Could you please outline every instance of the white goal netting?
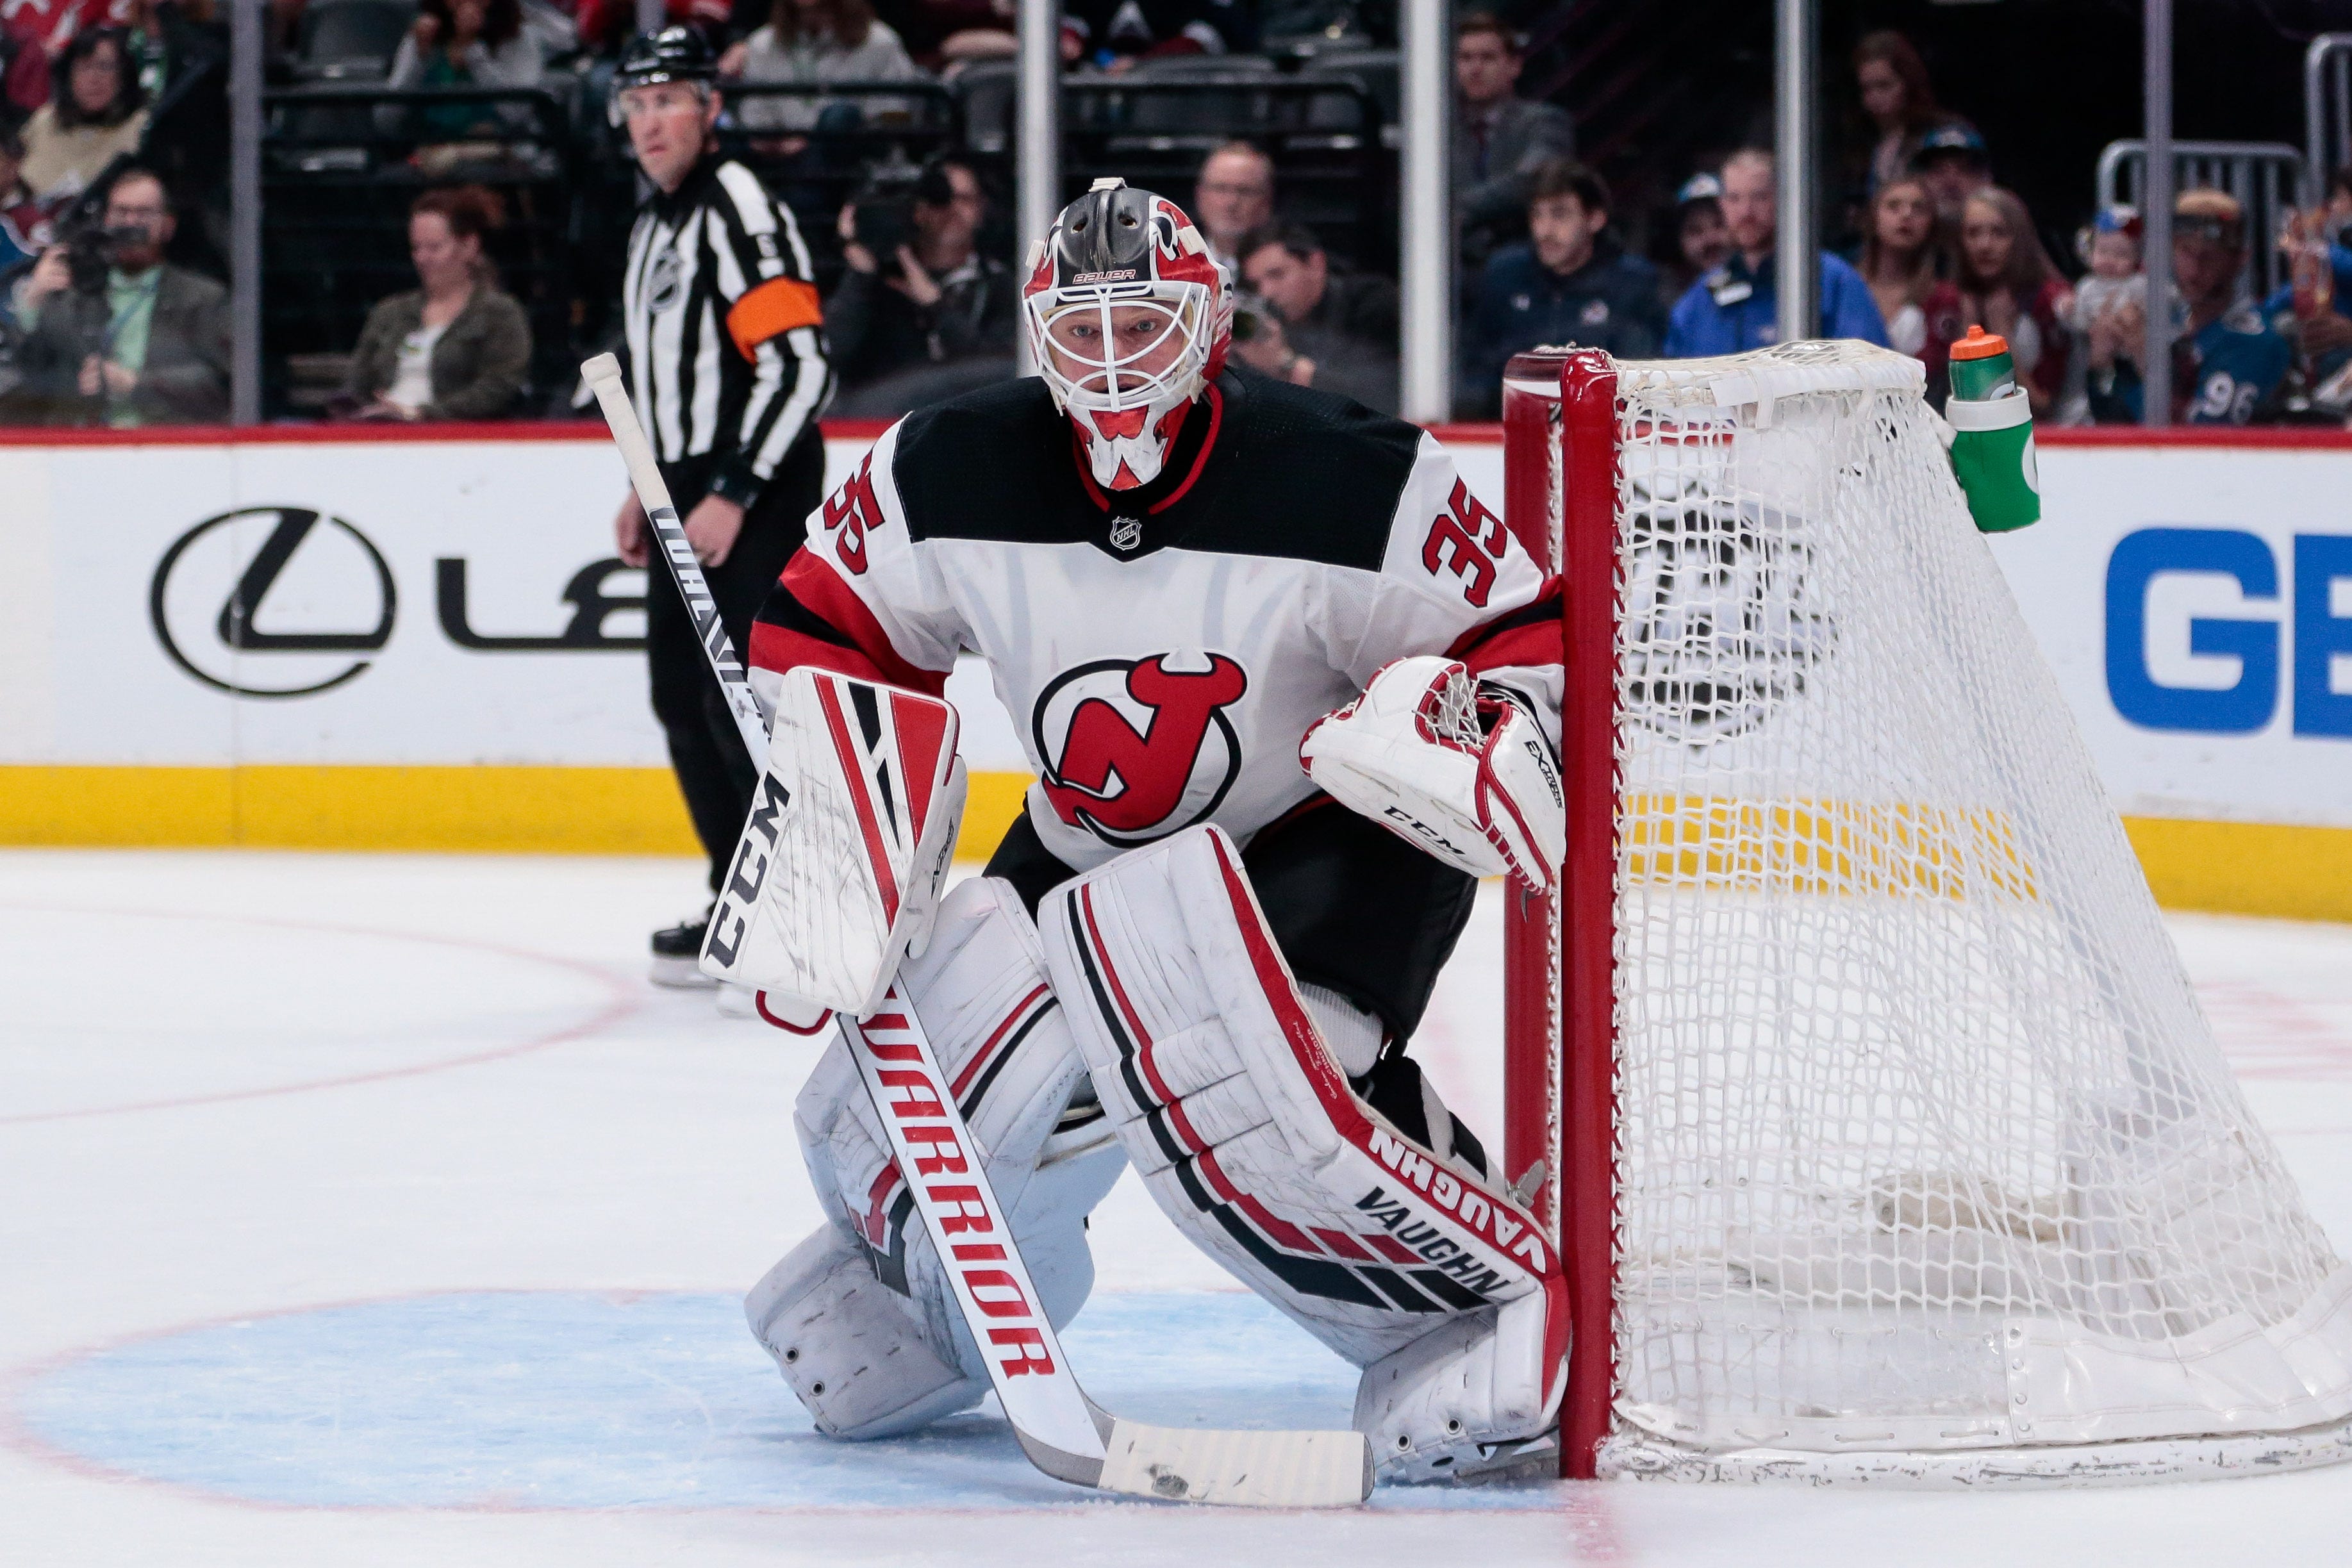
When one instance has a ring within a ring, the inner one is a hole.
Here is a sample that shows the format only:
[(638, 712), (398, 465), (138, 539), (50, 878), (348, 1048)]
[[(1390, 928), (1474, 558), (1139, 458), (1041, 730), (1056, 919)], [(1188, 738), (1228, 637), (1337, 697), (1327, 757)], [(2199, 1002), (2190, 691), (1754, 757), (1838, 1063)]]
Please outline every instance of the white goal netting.
[(1806, 344), (1726, 360), (1619, 366), (1618, 657), (1616, 1396), (1605, 1465), (1723, 1473), (1727, 1454), (1875, 1455), (2032, 1449), (2064, 1470), (2050, 1446), (2128, 1444), (2121, 1468), (2194, 1465), (2192, 1439), (2294, 1433), (2313, 1457), (2337, 1457), (2352, 1397), (2352, 1287), (2215, 1048), (2117, 818), (1985, 540), (1973, 530), (1910, 360), (1858, 345)]

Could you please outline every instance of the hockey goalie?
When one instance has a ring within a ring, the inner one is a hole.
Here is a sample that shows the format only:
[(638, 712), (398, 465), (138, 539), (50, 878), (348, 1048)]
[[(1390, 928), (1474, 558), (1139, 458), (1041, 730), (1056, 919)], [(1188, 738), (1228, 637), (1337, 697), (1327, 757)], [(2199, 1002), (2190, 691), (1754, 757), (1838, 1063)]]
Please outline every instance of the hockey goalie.
[[(1528, 1464), (1552, 1452), (1568, 1321), (1557, 1255), (1510, 1183), (1423, 1076), (1408, 1048), (1485, 874), (1549, 886), (1560, 851), (1559, 593), (1426, 433), (1349, 402), (1230, 368), (1232, 285), (1178, 206), (1111, 180), (1064, 209), (1024, 281), (1024, 329), (1042, 374), (972, 392), (900, 420), (818, 512), (754, 626), (751, 676), (776, 713), (766, 780), (741, 858), (751, 860), (765, 810), (840, 797), (858, 831), (761, 850), (761, 892), (720, 902), (704, 962), (783, 1017), (868, 1005), (875, 973), (894, 977), (929, 1033), (1054, 1324), (1068, 1322), (1092, 1285), (1085, 1219), (1129, 1162), (1185, 1237), (1362, 1372), (1354, 1418), (1388, 1479), (1461, 1479)], [(848, 1438), (899, 1434), (979, 1402), (990, 1385), (845, 1048), (836, 1040), (799, 1097), (796, 1129), (828, 1222), (772, 1268), (746, 1301), (751, 1325), (823, 1431)], [(1039, 778), (983, 873), (939, 895), (961, 789), (943, 681), (961, 653), (984, 658)], [(759, 905), (797, 896), (797, 917)]]

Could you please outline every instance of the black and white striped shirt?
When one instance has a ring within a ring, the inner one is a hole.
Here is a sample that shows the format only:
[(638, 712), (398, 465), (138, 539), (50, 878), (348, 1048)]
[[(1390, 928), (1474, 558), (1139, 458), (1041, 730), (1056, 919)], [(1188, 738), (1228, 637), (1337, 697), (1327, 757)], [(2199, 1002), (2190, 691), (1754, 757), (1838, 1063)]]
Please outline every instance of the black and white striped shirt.
[(716, 464), (710, 491), (749, 507), (797, 440), (812, 430), (834, 392), (810, 256), (793, 216), (742, 165), (708, 154), (674, 193), (656, 192), (641, 208), (633, 228), (623, 287), (624, 319), (636, 410), (664, 465), (703, 458)]

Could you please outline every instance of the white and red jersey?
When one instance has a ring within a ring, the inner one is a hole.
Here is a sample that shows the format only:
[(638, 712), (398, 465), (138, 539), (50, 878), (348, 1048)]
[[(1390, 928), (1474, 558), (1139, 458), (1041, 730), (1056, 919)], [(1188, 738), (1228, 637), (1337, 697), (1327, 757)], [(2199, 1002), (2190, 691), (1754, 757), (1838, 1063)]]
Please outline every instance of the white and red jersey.
[(803, 663), (938, 695), (961, 653), (983, 657), (1037, 775), (1026, 809), (1045, 848), (1080, 871), (1189, 826), (1213, 821), (1241, 841), (1317, 792), (1297, 760), (1302, 734), (1395, 658), (1446, 653), (1521, 694), (1557, 738), (1560, 646), (1557, 595), (1498, 517), (1470, 493), (1442, 445), (1419, 429), (1339, 400), (1247, 373), (1225, 372), (1193, 407), (1160, 478), (1138, 491), (1103, 492), (1093, 484), (1068, 423), (1034, 377), (996, 385), (901, 419), (808, 523), (808, 537), (760, 614), (750, 645), (755, 684)]

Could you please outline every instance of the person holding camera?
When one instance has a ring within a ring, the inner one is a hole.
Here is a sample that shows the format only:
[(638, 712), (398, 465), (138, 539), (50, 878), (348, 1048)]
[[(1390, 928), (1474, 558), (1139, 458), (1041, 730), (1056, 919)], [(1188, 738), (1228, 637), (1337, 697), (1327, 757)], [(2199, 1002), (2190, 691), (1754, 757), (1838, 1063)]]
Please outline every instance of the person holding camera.
[[(825, 453), (818, 422), (834, 387), (808, 250), (793, 215), (745, 167), (719, 153), (714, 130), (722, 110), (716, 55), (698, 29), (675, 25), (633, 41), (614, 77), (612, 110), (651, 189), (631, 229), (621, 298), (631, 393), (725, 628), (738, 650), (751, 651), (751, 621), (822, 500)], [(743, 828), (758, 774), (708, 667), (691, 612), (662, 568), (647, 584), (646, 639), (651, 698), (695, 831), (708, 856), (708, 886), (716, 893)], [(709, 920), (706, 913), (654, 935), (652, 978), (660, 985), (712, 988), (696, 964)], [(628, 566), (646, 567), (652, 547), (646, 517), (633, 495), (615, 516), (616, 553)]]
[(229, 416), (230, 320), (227, 293), (217, 282), (163, 261), (176, 225), (163, 184), (152, 172), (135, 165), (121, 170), (109, 188), (99, 227), (61, 223), (58, 242), (43, 254), (17, 294), (16, 318), (27, 335), (22, 361), (36, 419), (47, 423), (137, 428), (155, 424), (226, 423)]
[(1003, 262), (979, 254), (975, 240), (987, 211), (984, 191), (973, 168), (959, 158), (941, 155), (917, 170), (879, 170), (841, 211), (838, 228), (847, 269), (824, 309), (829, 343), (845, 388), (862, 395), (844, 402), (842, 413), (896, 415), (936, 394), (964, 389), (971, 377), (931, 372), (979, 361), (980, 373), (1010, 374), (1018, 303), (1013, 279)]
[(1399, 294), (1395, 285), (1384, 277), (1335, 268), (1319, 237), (1303, 225), (1275, 222), (1250, 232), (1238, 243), (1242, 289), (1237, 305), (1234, 353), (1253, 368), (1292, 383), (1353, 399), (1369, 408), (1393, 415), (1398, 408)]

